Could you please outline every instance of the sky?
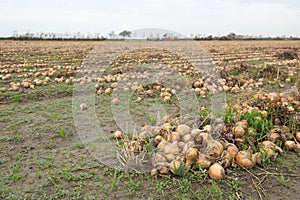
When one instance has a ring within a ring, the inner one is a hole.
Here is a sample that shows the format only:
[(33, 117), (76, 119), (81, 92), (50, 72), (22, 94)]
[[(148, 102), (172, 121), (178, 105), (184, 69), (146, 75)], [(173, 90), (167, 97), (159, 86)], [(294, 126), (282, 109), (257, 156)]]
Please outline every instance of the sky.
[(300, 36), (300, 0), (181, 0), (74, 0), (70, 1), (54, 0), (0, 0), (0, 36), (11, 36), (15, 30), (20, 34), (28, 32), (35, 33), (40, 32), (71, 33), (80, 32), (85, 34), (90, 33), (99, 33), (105, 37), (111, 31), (118, 33), (124, 30), (131, 30), (145, 28), (158, 28), (170, 30), (186, 35), (192, 34), (197, 35), (212, 35), (216, 36), (223, 35), (233, 32), (237, 34), (259, 36)]

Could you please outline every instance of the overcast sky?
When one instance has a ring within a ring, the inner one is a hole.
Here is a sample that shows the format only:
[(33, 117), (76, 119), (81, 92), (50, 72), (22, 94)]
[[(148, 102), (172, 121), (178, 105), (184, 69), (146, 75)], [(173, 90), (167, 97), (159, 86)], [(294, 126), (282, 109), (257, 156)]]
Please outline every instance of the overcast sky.
[(73, 0), (68, 2), (61, 0), (0, 0), (0, 35), (5, 36), (12, 35), (14, 30), (23, 33), (29, 31), (34, 33), (39, 32), (49, 32), (64, 33), (67, 31), (71, 33), (77, 32), (88, 33), (99, 33), (105, 36), (113, 29), (117, 33), (125, 29), (129, 30), (143, 28), (160, 28), (172, 30), (184, 34), (204, 34), (223, 35), (233, 32), (240, 34), (271, 36), (300, 36), (300, 0), (181, 0)]

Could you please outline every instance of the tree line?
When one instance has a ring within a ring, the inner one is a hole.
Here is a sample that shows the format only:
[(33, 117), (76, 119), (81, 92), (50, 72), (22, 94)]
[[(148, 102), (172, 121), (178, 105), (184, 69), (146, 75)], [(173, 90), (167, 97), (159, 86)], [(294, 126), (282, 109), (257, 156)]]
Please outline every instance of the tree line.
[[(122, 40), (132, 38), (132, 31), (124, 30), (116, 34), (114, 31), (110, 31), (107, 37), (100, 35), (100, 33), (91, 34), (91, 33), (84, 34), (79, 32), (73, 33), (56, 33), (52, 32), (46, 33), (42, 32), (36, 33), (32, 33), (28, 32), (23, 34), (20, 34), (16, 31), (13, 32), (12, 36), (8, 37), (0, 37), (0, 40), (8, 39), (13, 40), (93, 40), (97, 41), (100, 40)], [(300, 38), (291, 36), (289, 37), (284, 36), (278, 37), (269, 37), (257, 36), (239, 35), (234, 33), (230, 33), (223, 36), (217, 36), (207, 35), (207, 36), (199, 34), (197, 35), (191, 34), (185, 38), (187, 39), (202, 40), (300, 40)], [(147, 40), (178, 40), (179, 38), (170, 33), (165, 33), (161, 35), (159, 34), (154, 35), (153, 33), (148, 33)]]

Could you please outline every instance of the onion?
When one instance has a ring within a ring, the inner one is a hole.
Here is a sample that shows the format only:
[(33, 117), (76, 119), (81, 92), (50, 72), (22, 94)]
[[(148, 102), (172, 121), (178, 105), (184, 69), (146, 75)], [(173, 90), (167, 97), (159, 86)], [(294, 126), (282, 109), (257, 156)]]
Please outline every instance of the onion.
[(170, 144), (170, 143), (163, 139), (162, 139), (158, 145), (157, 144), (157, 148), (164, 149), (166, 146)]
[(156, 169), (160, 169), (167, 164), (167, 158), (163, 155), (161, 153), (155, 152), (157, 153), (154, 153), (151, 159), (152, 163), (152, 166), (156, 168)]
[(268, 136), (268, 139), (273, 142), (274, 142), (280, 138), (280, 135), (279, 134), (274, 132), (270, 132)]
[(169, 140), (170, 142), (179, 141), (180, 140), (180, 136), (178, 132), (172, 132), (170, 135)]
[(225, 147), (226, 150), (222, 154), (222, 161), (225, 162), (225, 167), (229, 165), (236, 156), (237, 155), (239, 150), (238, 149), (233, 143), (227, 143)]
[(165, 131), (169, 131), (171, 128), (171, 127), (170, 123), (164, 123), (161, 128), (161, 129)]
[(223, 167), (218, 163), (214, 163), (214, 164), (210, 166), (208, 172), (211, 178), (215, 180), (221, 179), (225, 177), (225, 171)]
[(248, 127), (248, 122), (245, 120), (240, 120), (242, 121), (238, 121), (236, 124), (236, 126), (241, 126), (245, 131)]
[(289, 150), (293, 150), (295, 145), (296, 145), (294, 141), (286, 141), (284, 144), (285, 148)]
[(274, 156), (275, 154), (275, 152), (283, 153), (282, 149), (273, 143), (274, 142), (268, 141), (263, 141), (261, 144), (260, 152), (261, 151), (263, 153), (267, 153), (268, 156)]
[(294, 146), (293, 150), (297, 153), (300, 153), (300, 143), (296, 143)]
[(160, 174), (163, 175), (167, 175), (169, 172), (169, 168), (167, 166), (163, 166), (159, 171)]
[(122, 138), (123, 135), (121, 131), (117, 130), (119, 131), (115, 131), (113, 135), (115, 139), (119, 139)]
[(300, 132), (297, 132), (295, 135), (295, 137), (298, 142), (300, 142)]
[(223, 145), (219, 142), (214, 140), (212, 140), (207, 143), (207, 153), (206, 155), (211, 159), (216, 159), (220, 157), (224, 149)]
[(232, 133), (235, 137), (240, 137), (244, 135), (245, 131), (243, 127), (241, 126), (235, 126), (234, 128), (233, 126)]
[(177, 130), (181, 137), (182, 135), (182, 137), (185, 136), (187, 134), (191, 133), (189, 132), (191, 131), (189, 126), (182, 124), (183, 125), (178, 125), (178, 126)]
[(238, 152), (237, 156), (236, 157), (236, 162), (241, 166), (247, 168), (252, 168), (255, 164), (255, 160), (253, 160), (252, 153), (253, 152), (249, 149), (247, 150), (246, 150)]
[(174, 142), (165, 146), (164, 151), (165, 154), (176, 154), (180, 152), (180, 150), (177, 144), (177, 141)]
[(204, 154), (200, 154), (198, 158), (196, 163), (202, 168), (204, 169), (208, 169), (211, 164), (211, 162)]
[(197, 159), (198, 155), (198, 149), (196, 148), (189, 148), (186, 153), (186, 160), (189, 160), (193, 162)]
[(211, 125), (205, 125), (203, 128), (203, 130), (207, 132), (207, 133), (211, 133), (213, 129)]
[(169, 96), (165, 96), (164, 99), (165, 102), (167, 102), (171, 101), (171, 97)]
[(158, 135), (156, 136), (155, 136), (154, 140), (154, 144), (157, 145), (161, 142), (163, 138), (161, 137), (163, 136)]
[[(200, 129), (194, 129), (191, 131), (191, 135), (194, 137), (198, 137), (200, 135), (201, 131)], [(300, 134), (299, 133), (299, 135), (300, 135)]]
[(186, 134), (182, 139), (184, 143), (185, 141), (185, 143), (191, 140), (192, 138), (191, 134)]

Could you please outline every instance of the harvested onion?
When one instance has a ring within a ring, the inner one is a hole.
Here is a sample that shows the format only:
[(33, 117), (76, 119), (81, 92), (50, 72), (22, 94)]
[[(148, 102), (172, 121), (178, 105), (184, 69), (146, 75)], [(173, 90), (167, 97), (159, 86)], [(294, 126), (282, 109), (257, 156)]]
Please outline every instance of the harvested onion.
[(113, 135), (115, 139), (119, 139), (122, 138), (123, 135), (121, 131), (117, 130), (119, 131), (115, 131)]
[(210, 166), (208, 172), (211, 178), (215, 180), (221, 179), (225, 177), (225, 171), (223, 167), (218, 163), (214, 163), (214, 164)]
[(234, 127), (233, 126), (232, 133), (235, 137), (240, 137), (244, 135), (245, 131), (243, 127), (239, 125)]
[(288, 150), (293, 150), (295, 145), (296, 145), (294, 141), (286, 141), (284, 144), (285, 148)]
[(300, 142), (300, 132), (297, 132), (295, 135), (295, 137), (298, 142)]
[(191, 133), (189, 132), (191, 131), (189, 126), (182, 124), (184, 125), (178, 125), (178, 126), (177, 130), (181, 137), (182, 135), (182, 137), (185, 136), (187, 134)]
[(252, 152), (249, 148), (248, 150), (246, 150), (238, 152), (237, 156), (236, 157), (236, 162), (241, 166), (247, 168), (251, 168), (256, 164), (255, 160), (253, 160)]

